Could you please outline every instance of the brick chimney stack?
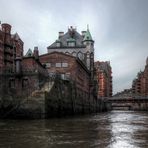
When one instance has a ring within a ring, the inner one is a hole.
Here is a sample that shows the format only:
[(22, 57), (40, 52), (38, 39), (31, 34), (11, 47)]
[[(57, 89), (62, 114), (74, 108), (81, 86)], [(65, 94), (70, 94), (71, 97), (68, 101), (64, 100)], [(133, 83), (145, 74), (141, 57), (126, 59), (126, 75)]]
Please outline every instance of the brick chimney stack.
[(39, 58), (39, 51), (37, 46), (35, 47), (34, 48), (34, 53), (33, 54), (36, 60), (40, 59)]

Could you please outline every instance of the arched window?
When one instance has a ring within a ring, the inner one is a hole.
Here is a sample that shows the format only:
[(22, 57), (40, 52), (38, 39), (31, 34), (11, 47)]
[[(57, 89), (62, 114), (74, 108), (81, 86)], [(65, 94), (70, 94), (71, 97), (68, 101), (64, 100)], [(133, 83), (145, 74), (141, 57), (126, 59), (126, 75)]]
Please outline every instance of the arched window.
[(84, 57), (83, 53), (79, 52), (78, 51), (78, 55), (77, 55), (79, 59), (83, 60), (84, 58)]

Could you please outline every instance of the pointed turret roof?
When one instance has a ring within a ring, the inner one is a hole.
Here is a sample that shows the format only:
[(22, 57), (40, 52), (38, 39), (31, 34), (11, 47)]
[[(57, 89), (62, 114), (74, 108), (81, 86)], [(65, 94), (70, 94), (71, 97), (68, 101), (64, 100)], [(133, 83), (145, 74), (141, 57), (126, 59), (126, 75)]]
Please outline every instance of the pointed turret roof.
[(93, 40), (91, 34), (89, 30), (89, 27), (87, 25), (87, 30), (84, 37), (83, 41), (88, 40)]
[(34, 56), (33, 55), (32, 50), (30, 49), (29, 48), (25, 56), (26, 57)]
[(20, 38), (20, 37), (17, 32), (14, 34), (14, 39), (19, 40)]

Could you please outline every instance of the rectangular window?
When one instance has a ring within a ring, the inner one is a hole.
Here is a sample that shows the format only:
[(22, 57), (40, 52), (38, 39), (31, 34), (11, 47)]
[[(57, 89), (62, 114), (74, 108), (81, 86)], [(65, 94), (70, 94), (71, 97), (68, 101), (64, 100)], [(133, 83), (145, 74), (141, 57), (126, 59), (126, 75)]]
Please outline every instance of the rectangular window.
[(70, 47), (74, 47), (75, 46), (75, 42), (68, 42), (68, 46)]
[(51, 63), (46, 63), (46, 67), (48, 68), (51, 67)]
[(56, 45), (58, 47), (60, 47), (61, 43), (59, 42), (57, 42)]
[(9, 82), (9, 88), (15, 88), (15, 80), (14, 79), (10, 79)]
[(61, 63), (56, 63), (56, 67), (61, 67)]
[(51, 67), (55, 67), (55, 63), (51, 63)]
[(62, 63), (62, 67), (68, 67), (68, 63)]

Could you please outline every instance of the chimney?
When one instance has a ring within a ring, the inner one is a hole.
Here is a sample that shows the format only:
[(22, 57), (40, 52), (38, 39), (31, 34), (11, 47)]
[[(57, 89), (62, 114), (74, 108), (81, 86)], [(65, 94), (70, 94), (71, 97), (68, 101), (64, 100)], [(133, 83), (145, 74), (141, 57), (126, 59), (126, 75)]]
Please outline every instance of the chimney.
[(64, 34), (64, 32), (60, 31), (62, 32), (59, 32), (59, 40)]
[(11, 32), (11, 25), (4, 23), (0, 26), (2, 26), (2, 30), (5, 34), (6, 33), (10, 34)]
[(37, 46), (35, 47), (34, 48), (34, 53), (33, 54), (36, 60), (40, 59), (39, 58), (39, 51)]

